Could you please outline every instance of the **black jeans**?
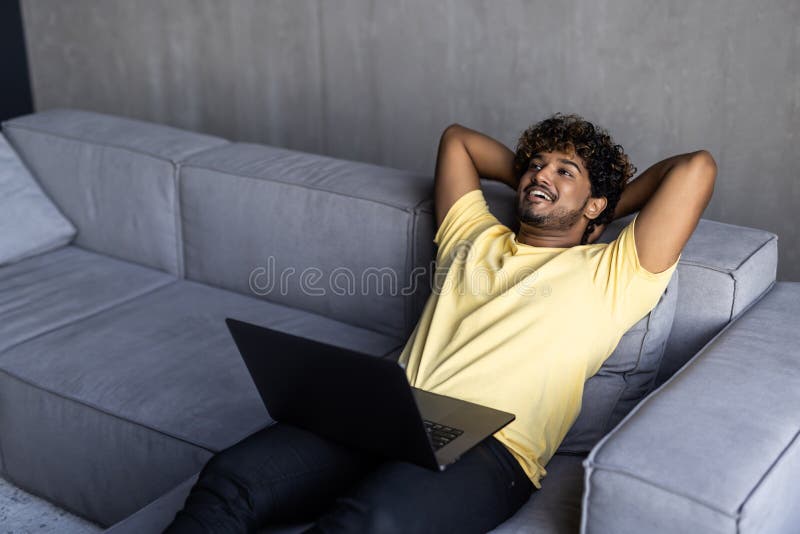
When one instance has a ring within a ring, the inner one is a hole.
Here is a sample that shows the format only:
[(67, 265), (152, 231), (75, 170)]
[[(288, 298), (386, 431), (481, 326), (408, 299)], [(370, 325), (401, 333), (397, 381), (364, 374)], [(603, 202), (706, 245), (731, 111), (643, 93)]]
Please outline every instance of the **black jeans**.
[(286, 424), (276, 424), (252, 435), (213, 457), (204, 468), (186, 503), (166, 533), (226, 533), (254, 532), (263, 525), (303, 521), (317, 521), (309, 532), (397, 533), (486, 532), (510, 517), (530, 496), (533, 485), (511, 453), (491, 436), (441, 473), (403, 462), (380, 461)]

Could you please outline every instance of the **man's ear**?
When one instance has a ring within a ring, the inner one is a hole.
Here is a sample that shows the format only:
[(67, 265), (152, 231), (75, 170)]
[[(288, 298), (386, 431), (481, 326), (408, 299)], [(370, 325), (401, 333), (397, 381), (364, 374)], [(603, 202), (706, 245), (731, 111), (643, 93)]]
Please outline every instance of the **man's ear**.
[(584, 213), (589, 219), (593, 220), (599, 216), (607, 206), (607, 201), (606, 197), (590, 197), (584, 209)]

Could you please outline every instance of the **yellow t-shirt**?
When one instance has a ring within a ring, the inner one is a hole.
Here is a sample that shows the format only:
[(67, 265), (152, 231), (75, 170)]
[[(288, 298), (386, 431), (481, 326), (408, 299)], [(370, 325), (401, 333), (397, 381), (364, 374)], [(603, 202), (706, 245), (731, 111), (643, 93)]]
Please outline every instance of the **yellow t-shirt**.
[(545, 467), (579, 414), (585, 380), (595, 374), (613, 351), (624, 333), (656, 306), (678, 262), (659, 274), (649, 272), (639, 264), (634, 239), (634, 219), (612, 243), (556, 248), (535, 247), (517, 242), (514, 233), (491, 215), (480, 189), (464, 194), (447, 213), (434, 239), (438, 247), (433, 291), (416, 326), (400, 357), (412, 386), (514, 413), (517, 419), (494, 436), (510, 450), (538, 489)]

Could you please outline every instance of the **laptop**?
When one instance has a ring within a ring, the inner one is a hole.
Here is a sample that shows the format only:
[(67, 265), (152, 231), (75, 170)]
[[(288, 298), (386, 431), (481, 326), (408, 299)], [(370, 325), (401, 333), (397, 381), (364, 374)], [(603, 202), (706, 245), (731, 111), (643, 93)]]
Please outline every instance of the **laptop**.
[(465, 401), (424, 391), (410, 386), (403, 368), (393, 360), (364, 354), (228, 318), (226, 323), (269, 413), (273, 419), (300, 427), (330, 440), (386, 458), (413, 463), (434, 470), (443, 470), (470, 449), (514, 420), (515, 415)]

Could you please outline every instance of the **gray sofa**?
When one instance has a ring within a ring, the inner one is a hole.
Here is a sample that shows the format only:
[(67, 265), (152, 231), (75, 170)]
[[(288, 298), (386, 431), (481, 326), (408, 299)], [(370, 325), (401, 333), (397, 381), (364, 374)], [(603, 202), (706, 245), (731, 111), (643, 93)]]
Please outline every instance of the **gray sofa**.
[[(5, 122), (2, 131), (50, 199), (78, 230), (70, 244), (0, 267), (0, 468), (5, 479), (118, 533), (159, 532), (180, 507), (199, 470), (211, 455), (272, 423), (224, 326), (223, 318), (232, 317), (388, 358), (397, 357), (428, 295), (433, 254), (432, 177), (266, 146), (240, 143), (143, 122), (75, 110), (50, 110)], [(626, 334), (598, 375), (587, 382), (581, 415), (548, 467), (543, 486), (518, 513), (496, 530), (503, 533), (796, 532), (800, 527), (800, 490), (794, 480), (800, 473), (800, 331), (800, 283), (776, 283), (777, 237), (769, 232), (702, 220), (684, 251), (677, 272), (657, 307)], [(513, 225), (511, 192), (493, 182), (484, 187), (493, 213)], [(629, 219), (611, 224), (600, 240), (610, 242)]]

